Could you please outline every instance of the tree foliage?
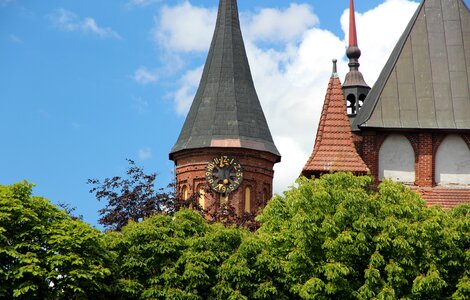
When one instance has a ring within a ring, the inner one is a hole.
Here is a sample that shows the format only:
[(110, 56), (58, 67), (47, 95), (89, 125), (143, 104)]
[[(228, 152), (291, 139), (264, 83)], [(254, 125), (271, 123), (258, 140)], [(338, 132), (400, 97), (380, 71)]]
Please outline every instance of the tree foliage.
[(104, 298), (106, 294), (106, 281), (110, 271), (107, 267), (110, 261), (107, 255), (108, 251), (105, 246), (102, 233), (79, 220), (70, 218), (65, 212), (58, 209), (45, 199), (40, 197), (32, 196), (32, 185), (26, 182), (8, 186), (0, 186), (0, 299), (97, 299)]
[[(281, 276), (274, 278), (275, 286), (289, 292), (285, 295), (290, 299), (406, 299), (445, 299), (451, 297), (469, 297), (468, 291), (469, 249), (469, 206), (464, 206), (448, 213), (437, 207), (428, 208), (418, 194), (411, 191), (405, 186), (387, 181), (381, 184), (377, 192), (367, 188), (372, 182), (371, 177), (356, 177), (350, 174), (328, 174), (317, 180), (300, 179), (298, 187), (286, 192), (284, 197), (275, 196), (259, 218), (262, 224), (257, 234), (259, 238), (266, 241), (269, 252), (282, 268)], [(268, 280), (269, 276), (259, 281), (261, 285)]]
[(173, 212), (175, 208), (175, 202), (174, 195), (170, 192), (160, 189), (155, 188), (156, 173), (146, 174), (142, 167), (137, 166), (133, 160), (128, 159), (129, 167), (124, 178), (119, 176), (107, 178), (102, 181), (98, 179), (89, 179), (88, 184), (94, 185), (89, 193), (94, 193), (98, 201), (106, 201), (106, 207), (98, 211), (101, 216), (99, 223), (112, 230), (119, 230), (131, 220), (137, 222), (154, 214), (166, 212)]
[(121, 233), (109, 233), (113, 252), (120, 262), (113, 273), (119, 274), (115, 290), (129, 299), (399, 299), (465, 299), (469, 298), (469, 205), (448, 212), (436, 207), (428, 208), (418, 194), (399, 184), (384, 182), (377, 190), (369, 188), (372, 182), (371, 177), (356, 177), (350, 174), (331, 174), (315, 180), (299, 179), (298, 186), (288, 191), (282, 196), (275, 196), (259, 217), (262, 226), (256, 233), (216, 224), (210, 225), (193, 211), (184, 210), (172, 216), (154, 216), (142, 222), (124, 227)]
[(111, 250), (118, 261), (113, 272), (116, 276), (114, 289), (116, 299), (214, 299), (214, 292), (213, 288), (216, 284), (220, 265), (236, 250), (247, 232), (234, 228), (227, 228), (220, 224), (208, 225), (204, 219), (197, 213), (191, 210), (181, 210), (172, 217), (165, 215), (155, 215), (140, 223), (131, 223), (123, 228), (122, 232), (108, 232), (108, 241)]
[[(186, 208), (190, 208), (198, 212), (207, 219), (210, 224), (215, 223), (221, 223), (225, 225), (236, 225), (254, 231), (259, 227), (259, 223), (255, 219), (255, 214), (245, 212), (241, 215), (238, 215), (235, 208), (229, 205), (224, 207), (203, 209), (199, 203), (200, 193), (191, 194), (187, 199), (183, 199), (175, 191), (174, 183), (169, 184), (166, 189), (155, 189), (156, 173), (145, 174), (143, 167), (137, 166), (133, 160), (128, 159), (129, 166), (125, 177), (116, 176), (111, 178), (107, 178), (102, 181), (97, 179), (89, 179), (88, 184), (94, 185), (89, 193), (94, 193), (98, 201), (104, 201), (107, 205), (99, 211), (101, 217), (98, 222), (110, 230), (120, 230), (130, 221), (139, 222), (155, 214), (164, 214), (171, 215), (180, 210)], [(213, 193), (211, 189), (207, 187), (204, 192), (205, 197), (212, 197)], [(64, 209), (71, 211), (67, 205), (62, 205)]]
[[(446, 212), (438, 207), (427, 207), (419, 195), (400, 184), (385, 181), (377, 188), (371, 188), (371, 177), (358, 177), (345, 173), (326, 175), (319, 179), (311, 180), (300, 178), (296, 187), (272, 199), (258, 218), (261, 227), (255, 232), (232, 225), (208, 222), (196, 211), (183, 208), (172, 215), (155, 214), (137, 222), (131, 221), (119, 231), (98, 232), (78, 220), (74, 220), (41, 198), (31, 196), (31, 185), (25, 183), (0, 188), (0, 298), (73, 299), (241, 299), (470, 299), (470, 205), (465, 205)], [(218, 221), (224, 222), (233, 217), (228, 210)]]

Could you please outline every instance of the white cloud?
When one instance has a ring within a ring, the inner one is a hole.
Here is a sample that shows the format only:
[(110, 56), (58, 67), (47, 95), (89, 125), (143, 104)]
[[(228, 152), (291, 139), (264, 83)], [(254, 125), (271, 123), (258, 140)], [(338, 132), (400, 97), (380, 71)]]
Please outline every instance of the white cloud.
[(311, 6), (304, 4), (299, 4), (293, 3), (286, 9), (282, 10), (271, 8), (262, 9), (249, 20), (249, 24), (246, 28), (246, 38), (252, 40), (278, 41), (283, 42), (291, 42), (303, 34), (307, 28), (310, 28), (318, 23), (318, 18), (313, 12)]
[(61, 8), (57, 10), (49, 16), (55, 26), (59, 29), (64, 31), (73, 32), (77, 31), (89, 34), (93, 34), (103, 38), (114, 38), (121, 39), (121, 36), (116, 32), (110, 28), (100, 27), (92, 17), (87, 17), (81, 20), (75, 13)]
[(148, 111), (149, 105), (148, 101), (145, 100), (139, 97), (133, 97), (132, 100), (133, 104), (133, 108), (137, 110), (138, 113), (142, 114)]
[(184, 52), (197, 51), (203, 51), (207, 49), (211, 41), (212, 34), (210, 32), (214, 31), (214, 26), (217, 12), (215, 8), (208, 9), (191, 5), (188, 0), (178, 5), (170, 7), (168, 6), (163, 7), (158, 18), (155, 18), (156, 26), (154, 30), (154, 38), (162, 47), (176, 51)]
[(21, 38), (14, 34), (10, 34), (10, 36), (9, 37), (11, 42), (16, 43), (23, 43), (23, 40)]
[(141, 161), (143, 161), (151, 159), (153, 157), (152, 152), (152, 150), (148, 147), (147, 147), (140, 149), (138, 152), (138, 156)]
[[(307, 31), (301, 43), (279, 52), (262, 50), (248, 43), (247, 49), (256, 88), (275, 142), (283, 157), (282, 162), (275, 167), (276, 173), (274, 184), (275, 191), (280, 192), (293, 183), (298, 176), (312, 149), (319, 117), (323, 103), (328, 81), (332, 71), (331, 58), (342, 58), (344, 50), (342, 41), (330, 32), (316, 28)], [(322, 41), (321, 48), (317, 41)]]
[(203, 69), (203, 65), (197, 68), (186, 72), (186, 73), (180, 80), (180, 86), (178, 90), (174, 94), (174, 99), (176, 112), (180, 115), (186, 115), (191, 105), (193, 99), (201, 77)]
[[(358, 43), (362, 53), (360, 61), (361, 65), (360, 69), (364, 75), (366, 81), (371, 87), (378, 76), (395, 45), (419, 4), (415, 2), (407, 0), (386, 0), (381, 4), (374, 8), (364, 13), (356, 13), (356, 19), (358, 34)], [(341, 20), (341, 24), (346, 36), (346, 42), (348, 39), (349, 9), (343, 13)]]
[(0, 7), (5, 6), (6, 6), (11, 3), (15, 2), (17, 0), (0, 0)]
[(144, 66), (140, 66), (134, 73), (133, 78), (137, 83), (144, 85), (155, 82), (159, 79), (158, 78), (156, 72), (153, 72), (149, 70), (145, 67)]
[[(344, 35), (340, 37), (318, 27), (318, 19), (307, 5), (292, 5), (286, 10), (262, 9), (256, 14), (246, 16), (242, 14), (242, 31), (248, 33), (245, 37), (245, 43), (256, 88), (275, 142), (282, 156), (282, 162), (275, 166), (274, 189), (278, 194), (294, 183), (312, 150), (319, 118), (332, 68), (331, 58), (339, 59), (339, 71), (341, 80), (347, 71), (347, 62), (345, 57), (346, 41)], [(405, 0), (387, 0), (377, 7), (357, 16), (359, 45), (363, 54), (361, 58), (361, 69), (368, 83), (372, 86), (392, 49), (415, 10), (417, 3)], [(181, 5), (167, 8), (160, 14), (165, 21), (158, 24), (156, 32), (165, 32), (165, 38), (160, 40), (171, 51), (202, 51), (209, 47), (214, 25), (207, 20), (196, 23), (198, 39), (187, 41), (188, 31), (193, 29), (193, 15), (210, 17), (214, 9), (204, 9), (192, 6), (187, 2)], [(197, 69), (189, 70), (182, 76), (179, 87), (174, 94), (175, 109), (179, 115), (185, 115), (189, 108), (199, 82), (202, 66)], [(263, 45), (263, 41), (283, 41), (284, 47), (269, 47)], [(347, 9), (341, 19), (344, 32), (348, 32), (346, 24)], [(289, 27), (288, 22), (296, 23)], [(299, 19), (294, 21), (296, 14)], [(282, 29), (285, 24), (288, 28)]]
[(155, 3), (160, 2), (160, 0), (130, 0), (128, 3), (128, 5), (140, 7), (144, 7)]

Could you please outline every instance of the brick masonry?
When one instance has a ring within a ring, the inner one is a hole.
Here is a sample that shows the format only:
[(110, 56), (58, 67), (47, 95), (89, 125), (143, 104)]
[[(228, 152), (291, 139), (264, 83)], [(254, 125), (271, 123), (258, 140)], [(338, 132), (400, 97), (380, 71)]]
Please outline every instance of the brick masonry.
[[(355, 137), (355, 143), (358, 151), (369, 168), (376, 183), (378, 183), (379, 157), (379, 152), (381, 147), (387, 136), (394, 133), (404, 135), (410, 142), (415, 153), (415, 189), (427, 200), (429, 205), (439, 204), (447, 208), (457, 204), (470, 201), (469, 197), (470, 193), (468, 189), (457, 188), (455, 189), (446, 189), (436, 186), (435, 174), (436, 154), (440, 145), (447, 135), (456, 133), (454, 132), (401, 132), (363, 131)], [(460, 135), (470, 148), (470, 133), (461, 133)], [(459, 196), (461, 200), (456, 200)]]
[[(245, 210), (245, 197), (246, 189), (249, 188), (250, 192), (250, 205), (252, 213), (256, 213), (265, 206), (267, 202), (272, 196), (272, 186), (274, 173), (273, 167), (279, 158), (271, 153), (239, 148), (203, 148), (201, 149), (188, 149), (174, 154), (174, 158), (176, 169), (177, 191), (183, 196), (185, 190), (188, 191), (188, 196), (198, 193), (201, 189), (205, 189), (209, 186), (205, 179), (206, 167), (209, 162), (214, 158), (222, 155), (226, 155), (235, 158), (242, 166), (244, 174), (242, 183), (236, 191), (228, 195), (228, 201), (236, 210), (240, 216)], [(213, 192), (212, 196), (209, 194), (205, 195), (205, 208), (211, 210), (211, 208), (218, 208), (221, 204), (221, 194)]]

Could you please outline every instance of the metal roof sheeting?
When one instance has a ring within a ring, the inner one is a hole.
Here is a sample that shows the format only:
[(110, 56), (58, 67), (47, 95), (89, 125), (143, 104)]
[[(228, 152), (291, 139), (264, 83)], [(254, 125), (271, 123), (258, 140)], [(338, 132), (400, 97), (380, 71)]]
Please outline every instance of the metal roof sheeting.
[(280, 155), (274, 143), (254, 86), (250, 69), (240, 28), (237, 4), (237, 0), (220, 0), (217, 20), (214, 34), (199, 86), (191, 107), (177, 142), (171, 151), (170, 159), (175, 152), (187, 149), (193, 149), (211, 147), (232, 147), (245, 148), (269, 152), (278, 156), (280, 161)]
[(397, 44), (378, 79), (366, 99), (354, 122), (353, 127), (366, 128), (427, 129), (470, 129), (470, 11), (462, 0), (424, 0), (420, 5)]

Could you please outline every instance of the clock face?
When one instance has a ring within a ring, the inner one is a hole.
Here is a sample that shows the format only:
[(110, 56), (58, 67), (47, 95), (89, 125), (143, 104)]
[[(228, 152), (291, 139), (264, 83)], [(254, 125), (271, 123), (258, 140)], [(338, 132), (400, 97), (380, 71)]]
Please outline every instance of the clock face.
[(243, 179), (243, 171), (242, 167), (239, 162), (232, 158), (228, 156), (220, 156), (211, 160), (206, 167), (206, 171), (205, 175), (206, 179), (210, 186), (215, 192), (223, 194), (228, 194), (236, 190), (240, 185)]

